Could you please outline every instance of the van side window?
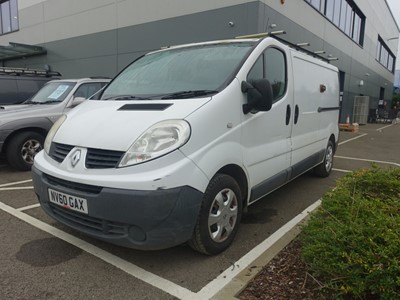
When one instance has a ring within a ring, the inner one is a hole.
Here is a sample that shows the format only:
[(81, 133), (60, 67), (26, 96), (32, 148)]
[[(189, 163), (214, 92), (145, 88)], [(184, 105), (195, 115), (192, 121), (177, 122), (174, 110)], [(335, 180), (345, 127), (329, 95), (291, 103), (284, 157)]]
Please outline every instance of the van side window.
[(284, 53), (276, 48), (268, 48), (257, 60), (248, 74), (247, 79), (249, 83), (257, 79), (261, 79), (263, 78), (268, 79), (272, 86), (274, 103), (278, 101), (285, 93), (286, 89), (286, 61)]

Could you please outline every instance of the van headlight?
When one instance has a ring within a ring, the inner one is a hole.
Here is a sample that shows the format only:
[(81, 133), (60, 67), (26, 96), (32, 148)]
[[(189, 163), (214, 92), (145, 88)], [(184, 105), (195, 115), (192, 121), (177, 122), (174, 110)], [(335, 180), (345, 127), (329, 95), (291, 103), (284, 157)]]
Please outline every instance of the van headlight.
[(164, 155), (177, 149), (187, 142), (191, 134), (190, 126), (185, 120), (167, 120), (155, 124), (151, 127), (135, 141), (125, 154), (120, 162), (119, 167), (125, 167), (141, 163)]
[(67, 117), (66, 115), (62, 115), (53, 125), (47, 135), (43, 147), (46, 153), (49, 154), (51, 144), (55, 135), (62, 124), (63, 124)]

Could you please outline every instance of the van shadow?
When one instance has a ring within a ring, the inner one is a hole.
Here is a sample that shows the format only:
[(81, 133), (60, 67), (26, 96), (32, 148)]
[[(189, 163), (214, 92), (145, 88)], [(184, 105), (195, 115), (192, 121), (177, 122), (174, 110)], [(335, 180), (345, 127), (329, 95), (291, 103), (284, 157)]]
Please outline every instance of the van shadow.
[(16, 258), (20, 261), (34, 267), (45, 267), (58, 265), (65, 262), (75, 258), (79, 256), (82, 252), (82, 250), (66, 242), (55, 237), (47, 238), (35, 240), (27, 243), (21, 246), (19, 251), (16, 254)]
[(241, 223), (244, 224), (265, 224), (272, 221), (273, 217), (278, 215), (278, 213), (276, 209), (266, 208), (261, 208), (263, 209), (253, 210), (253, 209), (242, 216)]

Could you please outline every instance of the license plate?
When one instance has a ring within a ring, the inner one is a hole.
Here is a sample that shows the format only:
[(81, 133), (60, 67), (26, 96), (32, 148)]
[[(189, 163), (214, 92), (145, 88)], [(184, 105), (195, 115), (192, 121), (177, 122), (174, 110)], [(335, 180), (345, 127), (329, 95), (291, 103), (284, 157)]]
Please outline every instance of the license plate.
[(70, 209), (81, 213), (88, 214), (88, 211), (87, 200), (83, 198), (78, 197), (50, 189), (48, 189), (50, 203), (51, 202), (67, 209)]

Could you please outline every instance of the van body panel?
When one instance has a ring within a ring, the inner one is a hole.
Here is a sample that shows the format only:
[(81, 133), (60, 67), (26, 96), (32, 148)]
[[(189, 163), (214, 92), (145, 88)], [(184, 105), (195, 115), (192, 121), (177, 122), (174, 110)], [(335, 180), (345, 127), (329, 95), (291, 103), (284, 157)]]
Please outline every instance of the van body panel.
[[(183, 119), (188, 115), (209, 101), (211, 98), (197, 98), (192, 101), (171, 100), (165, 101), (160, 101), (161, 104), (171, 104), (168, 107), (157, 110), (152, 109), (146, 110), (132, 108), (128, 109), (121, 109), (127, 105), (139, 104), (154, 104), (154, 101), (149, 101), (143, 100), (130, 102), (122, 101), (87, 101), (81, 104), (79, 109), (68, 115), (68, 121), (57, 133), (54, 141), (72, 145), (95, 148), (125, 151), (131, 146), (136, 139), (150, 127), (161, 120), (178, 119)], [(71, 135), (70, 132), (79, 132), (79, 135)], [(90, 123), (90, 126), (82, 126), (85, 122)]]
[(209, 180), (223, 167), (230, 164), (236, 164), (243, 168), (241, 137), (241, 106), (244, 100), (242, 97), (237, 97), (240, 93), (240, 85), (237, 79), (231, 82), (229, 86), (219, 93), (213, 96), (212, 100), (206, 105), (200, 107), (186, 118), (191, 126), (192, 134), (189, 142), (182, 147), (181, 151), (186, 155), (205, 173)]
[[(321, 64), (311, 59), (306, 55), (293, 51), (291, 51), (292, 55), (292, 60), (294, 92), (294, 105), (298, 107), (299, 115), (297, 123), (293, 125), (292, 140), (292, 145), (293, 149), (292, 156), (292, 164), (295, 165), (309, 157), (311, 154), (316, 153), (326, 148), (329, 135), (326, 128), (333, 120), (328, 118), (326, 113), (319, 112), (319, 108), (329, 106), (337, 106), (339, 97), (337, 81), (338, 75), (337, 70)], [(325, 86), (326, 90), (322, 93), (320, 90), (321, 85)]]
[[(281, 179), (280, 172), (289, 168), (291, 163), (291, 142), (292, 122), (286, 123), (287, 108), (293, 106), (293, 87), (291, 73), (287, 71), (289, 75), (287, 82), (286, 92), (280, 100), (274, 103), (270, 111), (264, 112), (250, 113), (246, 115), (242, 114), (242, 132), (241, 143), (243, 147), (243, 162), (249, 175), (249, 186), (254, 187), (269, 181), (270, 177), (272, 182), (276, 182), (276, 176)], [(257, 60), (264, 51), (270, 47), (275, 47), (285, 53), (288, 60), (287, 49), (275, 40), (271, 39), (265, 39), (251, 55), (238, 74), (239, 80), (245, 81), (249, 72)], [(246, 96), (242, 94), (244, 104), (247, 101)], [(290, 61), (286, 63), (290, 65)]]

